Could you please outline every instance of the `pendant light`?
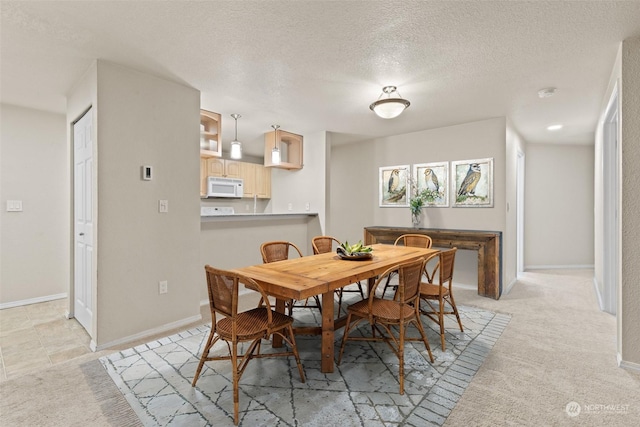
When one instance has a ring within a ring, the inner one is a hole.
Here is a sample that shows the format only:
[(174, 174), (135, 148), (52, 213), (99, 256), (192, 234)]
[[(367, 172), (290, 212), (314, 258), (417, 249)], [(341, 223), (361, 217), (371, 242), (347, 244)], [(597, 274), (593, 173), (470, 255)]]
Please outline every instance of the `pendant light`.
[[(382, 93), (378, 99), (370, 105), (370, 109), (376, 113), (379, 117), (387, 119), (394, 118), (400, 115), (411, 103), (407, 100), (402, 98), (395, 86), (386, 86), (382, 88)], [(386, 94), (387, 98), (382, 98)], [(397, 94), (393, 98), (392, 94)]]
[(281, 160), (281, 154), (279, 149), (277, 145), (277, 129), (281, 126), (277, 125), (273, 125), (271, 126), (274, 130), (274, 147), (272, 150), (272, 164), (280, 164)]
[(242, 159), (242, 147), (241, 142), (238, 141), (237, 134), (237, 119), (241, 117), (239, 114), (231, 114), (231, 117), (235, 119), (235, 139), (231, 142), (230, 151), (230, 157), (233, 159)]

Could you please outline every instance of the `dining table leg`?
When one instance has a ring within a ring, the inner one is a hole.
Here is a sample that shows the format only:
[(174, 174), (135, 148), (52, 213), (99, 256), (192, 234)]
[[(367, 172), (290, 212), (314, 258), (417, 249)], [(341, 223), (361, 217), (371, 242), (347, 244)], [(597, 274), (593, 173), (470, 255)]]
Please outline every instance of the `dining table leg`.
[(334, 292), (330, 291), (322, 294), (322, 347), (321, 351), (322, 355), (321, 364), (321, 372), (326, 373), (330, 373), (334, 372)]
[[(272, 342), (272, 347), (274, 348), (278, 348), (282, 347), (283, 343), (283, 340), (281, 336), (277, 334), (273, 334), (272, 337), (273, 341)], [(276, 302), (275, 311), (281, 313), (285, 314), (285, 300), (278, 298), (276, 298)]]

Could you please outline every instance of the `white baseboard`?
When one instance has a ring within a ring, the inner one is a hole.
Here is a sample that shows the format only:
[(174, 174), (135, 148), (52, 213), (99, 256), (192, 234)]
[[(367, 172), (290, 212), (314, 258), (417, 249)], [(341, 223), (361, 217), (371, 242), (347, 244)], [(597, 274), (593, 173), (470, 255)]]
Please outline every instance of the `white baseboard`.
[(99, 351), (123, 344), (135, 341), (148, 337), (166, 332), (170, 330), (179, 328), (190, 324), (202, 320), (202, 316), (199, 314), (173, 322), (132, 335), (125, 337), (97, 346), (93, 340), (90, 344), (90, 348), (94, 351)]
[(596, 277), (595, 276), (593, 277), (594, 291), (595, 293), (597, 298), (599, 309), (604, 312), (604, 307), (603, 300), (602, 296), (600, 292)]
[(524, 269), (525, 271), (530, 270), (537, 270), (560, 269), (593, 269), (595, 265), (592, 264), (588, 265), (533, 265), (525, 266)]
[(23, 300), (5, 303), (0, 303), (0, 310), (10, 308), (39, 303), (62, 299), (67, 297), (67, 293), (60, 293), (62, 294), (57, 294), (40, 297)]
[(507, 286), (505, 289), (503, 289), (501, 296), (507, 295), (511, 291), (513, 287), (516, 283), (517, 282), (517, 278), (514, 278)]
[(635, 371), (640, 372), (640, 364), (632, 362), (624, 361), (621, 356), (619, 352), (617, 355), (618, 366), (624, 369), (632, 370)]
[(453, 281), (452, 285), (453, 289), (458, 289), (477, 290), (478, 288), (477, 284), (468, 284), (460, 283)]

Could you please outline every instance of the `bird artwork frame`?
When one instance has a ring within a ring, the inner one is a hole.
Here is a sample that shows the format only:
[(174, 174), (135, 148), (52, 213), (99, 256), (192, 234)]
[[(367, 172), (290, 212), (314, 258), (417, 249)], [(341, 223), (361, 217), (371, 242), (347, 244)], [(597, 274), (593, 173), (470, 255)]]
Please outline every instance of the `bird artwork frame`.
[(398, 165), (396, 166), (387, 166), (379, 168), (379, 185), (378, 189), (379, 195), (379, 207), (409, 207), (409, 185), (410, 165)]
[(451, 173), (452, 207), (493, 207), (493, 158), (484, 158), (478, 159), (455, 161), (451, 161)]
[(413, 164), (413, 182), (416, 186), (415, 193), (421, 195), (424, 203), (424, 207), (449, 207), (449, 162), (433, 162), (429, 163)]

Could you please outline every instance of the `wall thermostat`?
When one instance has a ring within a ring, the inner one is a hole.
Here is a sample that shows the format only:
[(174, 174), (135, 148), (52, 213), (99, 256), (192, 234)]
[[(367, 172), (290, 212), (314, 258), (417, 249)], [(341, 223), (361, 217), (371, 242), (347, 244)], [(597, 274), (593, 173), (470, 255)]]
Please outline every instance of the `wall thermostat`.
[(147, 180), (148, 181), (152, 180), (152, 166), (142, 166), (141, 168), (142, 178), (143, 180)]

